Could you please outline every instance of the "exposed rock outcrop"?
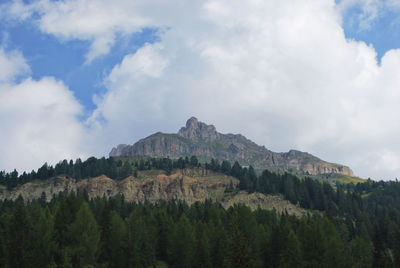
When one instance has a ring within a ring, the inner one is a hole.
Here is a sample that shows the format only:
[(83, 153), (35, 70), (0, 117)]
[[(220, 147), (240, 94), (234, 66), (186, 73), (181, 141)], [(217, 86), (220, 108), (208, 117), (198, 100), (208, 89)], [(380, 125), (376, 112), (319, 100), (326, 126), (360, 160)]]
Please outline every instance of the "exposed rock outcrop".
[(75, 180), (71, 178), (67, 177), (55, 177), (57, 178), (52, 178), (45, 181), (41, 181), (29, 182), (22, 185), (10, 191), (9, 191), (4, 188), (0, 190), (0, 199), (3, 200), (7, 199), (10, 200), (14, 200), (21, 196), (25, 200), (31, 200), (35, 199), (40, 198), (43, 192), (46, 194), (47, 201), (50, 201), (53, 195), (57, 195), (61, 192), (66, 191), (72, 191), (76, 192), (77, 186)]
[(298, 206), (294, 205), (287, 200), (284, 199), (282, 195), (266, 195), (259, 193), (253, 193), (249, 194), (246, 192), (240, 192), (227, 199), (223, 204), (224, 208), (226, 209), (236, 204), (243, 204), (249, 207), (250, 209), (255, 210), (259, 208), (269, 210), (275, 210), (279, 213), (286, 213), (300, 217), (310, 214), (310, 212)]
[(68, 177), (58, 177), (47, 180), (27, 183), (9, 191), (4, 188), (0, 188), (0, 200), (15, 200), (21, 195), (25, 201), (29, 201), (40, 198), (44, 191), (48, 203), (53, 196), (65, 191), (81, 192), (86, 191), (90, 198), (101, 197), (109, 198), (118, 194), (123, 194), (126, 201), (131, 202), (149, 202), (154, 203), (160, 200), (172, 201), (173, 200), (182, 200), (189, 204), (192, 204), (198, 201), (203, 202), (207, 199), (221, 202), (224, 208), (228, 208), (236, 204), (243, 204), (249, 207), (253, 210), (260, 208), (270, 210), (274, 209), (279, 213), (287, 212), (300, 218), (310, 212), (292, 204), (280, 195), (265, 195), (260, 193), (234, 192), (227, 193), (227, 187), (236, 187), (239, 182), (236, 178), (217, 173), (201, 168), (193, 169), (175, 170), (173, 174), (167, 176), (160, 171), (159, 174), (152, 174), (141, 179), (137, 178), (131, 176), (121, 181), (116, 181), (104, 176), (97, 177), (83, 180), (77, 182), (73, 179)]
[(4, 189), (0, 189), (0, 199), (7, 199), (16, 200), (20, 194), (26, 200), (39, 199), (44, 191), (48, 201), (55, 195), (65, 190), (69, 191), (80, 192), (86, 191), (90, 198), (99, 197), (111, 197), (119, 194), (123, 194), (126, 200), (132, 202), (141, 202), (148, 201), (153, 203), (159, 200), (184, 200), (189, 204), (207, 199), (220, 200), (224, 197), (225, 190), (231, 183), (235, 187), (238, 183), (237, 179), (226, 175), (212, 172), (203, 168), (194, 168), (196, 169), (175, 170), (173, 174), (167, 176), (160, 171), (158, 175), (150, 176), (141, 179), (131, 176), (121, 181), (116, 181), (104, 176), (87, 179), (76, 182), (74, 179), (66, 177), (58, 177), (43, 181), (32, 182), (24, 184), (10, 191)]
[(196, 118), (192, 117), (187, 121), (186, 126), (181, 128), (177, 134), (166, 134), (159, 132), (139, 141), (132, 145), (119, 145), (111, 150), (110, 157), (117, 157), (122, 156), (127, 157), (131, 156), (150, 157), (165, 157), (176, 158), (194, 155), (203, 160), (209, 160), (213, 158), (221, 160), (237, 161), (243, 165), (252, 165), (257, 169), (277, 169), (289, 171), (300, 171), (311, 175), (332, 174), (341, 174), (349, 176), (353, 176), (352, 170), (348, 167), (343, 165), (326, 162), (308, 153), (294, 150), (284, 153), (276, 153), (256, 144), (240, 134), (222, 134), (216, 131), (215, 127), (198, 121)]
[(213, 125), (208, 125), (202, 122), (199, 122), (195, 117), (191, 117), (187, 122), (185, 127), (183, 127), (179, 130), (178, 135), (187, 139), (194, 141), (205, 141), (212, 142), (219, 138), (220, 136), (216, 129)]

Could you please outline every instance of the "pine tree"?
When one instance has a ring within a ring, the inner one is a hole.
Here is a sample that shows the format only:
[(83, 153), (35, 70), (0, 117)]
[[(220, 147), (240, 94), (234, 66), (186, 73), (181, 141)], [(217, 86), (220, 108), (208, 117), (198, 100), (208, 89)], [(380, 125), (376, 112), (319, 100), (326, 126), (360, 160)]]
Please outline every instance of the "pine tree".
[(45, 267), (53, 261), (52, 256), (52, 251), (55, 245), (52, 239), (53, 237), (54, 220), (49, 208), (45, 207), (42, 211), (39, 219), (34, 228), (34, 237), (35, 235), (34, 244), (34, 254), (35, 258), (34, 261), (35, 267)]
[(231, 176), (238, 178), (240, 177), (241, 172), (241, 168), (240, 164), (236, 161), (235, 162), (231, 169)]
[(139, 216), (137, 211), (133, 211), (130, 215), (127, 222), (128, 226), (127, 245), (128, 250), (129, 254), (128, 259), (128, 265), (136, 267), (146, 267), (152, 265), (154, 261), (154, 244), (150, 237), (148, 226), (144, 220)]
[(211, 250), (210, 240), (208, 235), (207, 234), (206, 229), (204, 225), (200, 224), (198, 228), (198, 237), (197, 241), (196, 254), (195, 256), (196, 260), (194, 263), (195, 266), (204, 268), (208, 267), (212, 267)]
[(395, 240), (394, 253), (394, 263), (396, 267), (400, 267), (400, 231), (399, 231), (396, 236)]
[(32, 228), (27, 216), (26, 210), (23, 202), (22, 198), (17, 201), (16, 207), (9, 226), (8, 233), (8, 246), (7, 250), (9, 255), (8, 256), (8, 262), (11, 267), (28, 267), (32, 260), (31, 251), (32, 253), (32, 243), (33, 239), (32, 232)]
[(110, 227), (110, 237), (109, 241), (110, 245), (109, 244), (110, 254), (110, 262), (111, 266), (116, 267), (127, 267), (127, 259), (125, 254), (126, 248), (127, 228), (125, 223), (119, 215), (114, 211), (111, 212)]
[(321, 227), (321, 232), (323, 236), (324, 240), (323, 241), (325, 250), (323, 258), (323, 266), (326, 267), (333, 267), (331, 268), (340, 267), (347, 267), (351, 266), (350, 257), (343, 242), (342, 241), (335, 227), (327, 218), (323, 218), (321, 222), (320, 221)]
[(193, 155), (192, 157), (191, 155), (190, 161), (190, 165), (193, 167), (197, 167), (198, 165), (198, 161), (197, 157)]
[(228, 235), (228, 250), (226, 258), (226, 263), (228, 267), (236, 267), (240, 268), (253, 267), (254, 265), (254, 261), (251, 256), (251, 249), (248, 241), (245, 236), (244, 232), (240, 229), (238, 224), (235, 221)]
[(110, 256), (111, 252), (110, 248), (111, 244), (110, 242), (111, 238), (111, 211), (109, 203), (105, 201), (105, 197), (104, 196), (102, 200), (104, 204), (105, 203), (100, 219), (101, 236), (100, 237), (100, 251), (99, 262), (103, 264), (103, 265), (107, 265), (111, 258)]
[(130, 165), (129, 161), (125, 161), (123, 164), (119, 173), (119, 179), (124, 179), (133, 174), (133, 170), (131, 164)]
[(353, 263), (354, 267), (370, 267), (372, 263), (373, 259), (373, 245), (365, 226), (366, 225), (362, 225), (360, 228), (360, 235), (358, 236), (350, 242), (351, 253), (354, 264)]
[(232, 215), (231, 218), (231, 227), (229, 230), (227, 244), (228, 248), (226, 258), (226, 264), (230, 267), (255, 267), (255, 262), (253, 254), (253, 248), (255, 240), (254, 233), (256, 229), (256, 223), (254, 217), (252, 217), (250, 209), (242, 205), (234, 206), (231, 211)]
[(229, 175), (231, 172), (231, 166), (230, 162), (229, 162), (225, 160), (224, 160), (221, 165), (221, 172), (222, 172)]
[(193, 228), (186, 215), (183, 213), (174, 229), (170, 242), (171, 253), (170, 254), (170, 260), (174, 265), (176, 267), (192, 267), (192, 262), (195, 256), (195, 247), (196, 243), (195, 234)]
[(47, 206), (46, 205), (47, 201), (46, 193), (44, 192), (43, 191), (39, 200), (40, 205), (43, 207)]
[(297, 267), (301, 267), (302, 265), (302, 259), (300, 247), (300, 244), (295, 233), (291, 230), (290, 230), (285, 240), (282, 251), (280, 255), (280, 267), (286, 268)]
[(88, 203), (83, 202), (80, 208), (77, 213), (75, 220), (70, 227), (69, 232), (71, 239), (73, 239), (71, 246), (69, 250), (71, 254), (73, 262), (80, 266), (95, 266), (97, 259), (97, 254), (99, 250), (100, 235), (98, 229), (96, 221), (89, 207)]

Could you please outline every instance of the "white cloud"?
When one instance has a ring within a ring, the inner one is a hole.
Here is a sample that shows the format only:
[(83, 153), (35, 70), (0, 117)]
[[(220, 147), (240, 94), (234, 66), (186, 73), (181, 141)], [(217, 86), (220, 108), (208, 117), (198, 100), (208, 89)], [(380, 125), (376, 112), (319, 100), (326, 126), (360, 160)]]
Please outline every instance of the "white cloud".
[(25, 75), (29, 73), (30, 71), (30, 67), (26, 64), (25, 60), (21, 54), (17, 51), (11, 51), (7, 53), (2, 49), (0, 47), (0, 83), (11, 82), (18, 76), (21, 75)]
[(117, 83), (121, 80), (125, 80), (127, 75), (130, 78), (138, 78), (144, 76), (144, 77), (159, 78), (166, 66), (167, 62), (159, 55), (158, 51), (163, 49), (158, 45), (153, 46), (147, 45), (138, 50), (135, 54), (128, 55), (123, 59), (122, 63), (114, 67), (109, 76), (109, 83), (113, 85)]
[[(117, 143), (131, 143), (155, 131), (175, 131), (193, 114), (203, 121), (214, 124), (223, 132), (239, 132), (273, 150), (286, 151), (292, 148), (308, 151), (326, 160), (350, 165), (358, 175), (376, 178), (395, 178), (400, 172), (398, 161), (400, 154), (399, 136), (400, 94), (400, 51), (393, 50), (386, 54), (378, 66), (375, 50), (362, 42), (346, 40), (341, 24), (341, 14), (333, 0), (311, 0), (235, 1), (219, 0), (197, 1), (146, 1), (134, 5), (129, 1), (85, 1), (44, 2), (39, 24), (41, 29), (62, 39), (81, 39), (93, 41), (88, 60), (108, 52), (119, 33), (129, 34), (142, 28), (156, 26), (166, 29), (157, 44), (148, 44), (134, 53), (126, 55), (120, 64), (115, 66), (105, 81), (108, 90), (104, 95), (96, 96), (97, 108), (88, 120), (98, 143), (105, 153)], [(367, 1), (365, 18), (373, 18), (375, 1)], [(358, 1), (341, 1), (352, 5)]]
[[(78, 119), (82, 109), (70, 90), (61, 82), (49, 77), (43, 78), (37, 81), (26, 76), (29, 68), (21, 54), (16, 51), (6, 51), (0, 48), (0, 146), (2, 150), (0, 157), (1, 168), (9, 171), (16, 168), (20, 171), (36, 169), (45, 162), (54, 163), (65, 158), (73, 158), (84, 155), (88, 150), (84, 145), (87, 141), (87, 131)], [(15, 81), (16, 76), (24, 79), (19, 82)]]
[[(139, 30), (145, 25), (149, 25), (150, 21), (147, 18), (136, 15), (133, 11), (138, 7), (135, 1), (124, 1), (122, 2), (126, 8), (122, 9), (117, 5), (110, 1), (74, 0), (75, 1), (58, 2), (42, 1), (38, 9), (44, 13), (40, 20), (39, 24), (42, 31), (49, 34), (53, 34), (63, 39), (69, 40), (74, 39), (87, 40), (92, 42), (91, 48), (87, 56), (88, 63), (97, 57), (108, 53), (114, 43), (116, 38), (116, 34), (121, 34), (126, 35)], [(68, 23), (63, 23), (68, 20)]]
[(16, 0), (4, 7), (3, 12), (9, 17), (24, 20), (36, 15), (40, 17), (37, 23), (43, 33), (55, 35), (62, 40), (73, 40), (77, 39), (91, 42), (91, 46), (89, 51), (86, 56), (87, 64), (98, 57), (107, 54), (115, 42), (117, 34), (124, 35), (128, 35), (134, 32), (140, 31), (143, 26), (151, 26), (151, 21), (144, 16), (139, 16), (135, 11), (140, 8), (141, 4), (136, 1), (123, 0), (115, 5), (113, 1), (101, 0), (102, 1), (92, 0), (54, 1), (46, 0), (41, 0), (25, 5), (20, 0)]

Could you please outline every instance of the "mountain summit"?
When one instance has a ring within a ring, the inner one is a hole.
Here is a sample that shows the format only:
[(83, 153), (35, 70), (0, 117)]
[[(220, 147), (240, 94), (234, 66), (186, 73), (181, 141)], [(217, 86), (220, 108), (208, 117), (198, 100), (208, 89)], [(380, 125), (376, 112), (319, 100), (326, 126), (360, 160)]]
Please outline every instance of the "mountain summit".
[(132, 157), (136, 156), (145, 157), (165, 157), (176, 158), (194, 155), (203, 160), (209, 160), (213, 158), (220, 160), (237, 161), (242, 165), (251, 165), (257, 169), (270, 169), (308, 173), (312, 175), (333, 174), (340, 174), (353, 176), (352, 170), (348, 167), (343, 165), (326, 162), (308, 153), (295, 150), (291, 150), (285, 153), (276, 153), (258, 145), (240, 134), (220, 134), (213, 125), (208, 125), (199, 121), (195, 117), (191, 117), (186, 123), (186, 126), (181, 128), (177, 134), (167, 134), (159, 132), (140, 140), (132, 145), (121, 144), (111, 150), (110, 157)]
[(187, 122), (185, 127), (183, 127), (179, 130), (178, 135), (184, 138), (186, 138), (193, 141), (199, 141), (201, 140), (206, 141), (213, 142), (219, 138), (220, 136), (216, 129), (213, 125), (208, 125), (202, 122), (199, 122), (196, 117), (191, 117)]

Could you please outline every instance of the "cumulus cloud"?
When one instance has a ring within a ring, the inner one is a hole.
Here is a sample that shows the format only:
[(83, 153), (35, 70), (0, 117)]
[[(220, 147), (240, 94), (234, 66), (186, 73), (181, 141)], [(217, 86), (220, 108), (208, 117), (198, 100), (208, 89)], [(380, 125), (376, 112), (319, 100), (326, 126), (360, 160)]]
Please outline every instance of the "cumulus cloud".
[(30, 72), (30, 68), (23, 57), (19, 51), (10, 51), (7, 53), (2, 49), (0, 47), (0, 83), (4, 83), (11, 82), (16, 78), (21, 75), (25, 75)]
[[(297, 148), (309, 151), (330, 161), (343, 162), (353, 167), (358, 175), (389, 178), (400, 171), (396, 161), (385, 161), (400, 153), (396, 140), (399, 128), (392, 122), (398, 118), (399, 82), (396, 74), (399, 51), (393, 51), (383, 58), (381, 67), (377, 63), (375, 50), (364, 43), (346, 40), (340, 24), (340, 17), (331, 1), (312, 1), (312, 4), (299, 1), (280, 1), (279, 6), (272, 3), (262, 5), (258, 2), (245, 3), (230, 3), (222, 1), (207, 1), (196, 17), (192, 18), (207, 34), (197, 36), (188, 30), (182, 33), (179, 24), (171, 24), (171, 29), (162, 36), (161, 44), (155, 44), (157, 53), (147, 55), (146, 60), (151, 64), (168, 61), (161, 74), (151, 78), (146, 75), (138, 76), (136, 70), (142, 63), (133, 57), (142, 58), (142, 50), (126, 57), (123, 62), (128, 61), (133, 65), (121, 64), (112, 71), (109, 78), (109, 90), (100, 103), (95, 115), (101, 114), (113, 128), (120, 129), (126, 127), (142, 134), (143, 128), (149, 131), (147, 125), (137, 119), (143, 117), (155, 124), (173, 118), (174, 125), (163, 128), (172, 131), (187, 117), (193, 113), (205, 121), (214, 123), (223, 131), (240, 132), (272, 149), (280, 151)], [(120, 118), (127, 110), (131, 113)], [(129, 133), (137, 139), (141, 136)], [(373, 162), (373, 166), (368, 167), (368, 162)], [(117, 73), (121, 75), (114, 79)]]
[[(28, 76), (29, 67), (19, 51), (7, 51), (0, 47), (0, 123), (1, 127), (0, 136), (0, 146), (2, 150), (0, 157), (1, 168), (9, 171), (15, 168), (20, 171), (36, 169), (46, 162), (53, 164), (60, 159), (84, 156), (87, 149), (83, 147), (87, 139), (85, 126), (77, 119), (83, 109), (74, 97), (72, 92), (61, 82), (50, 77), (46, 77), (39, 80), (34, 80)], [(20, 81), (15, 81), (16, 77), (20, 77)]]
[(89, 0), (57, 1), (44, 0), (36, 1), (25, 5), (21, 0), (17, 0), (3, 7), (4, 12), (8, 17), (23, 20), (28, 19), (35, 15), (39, 16), (37, 23), (40, 29), (43, 33), (55, 35), (62, 40), (74, 40), (76, 39), (91, 42), (91, 47), (86, 56), (87, 64), (96, 58), (108, 53), (115, 42), (118, 35), (128, 35), (134, 32), (140, 31), (143, 26), (151, 26), (151, 20), (145, 16), (139, 15), (135, 11), (140, 8), (140, 3), (136, 1), (122, 0), (116, 5), (111, 1), (103, 0), (99, 1)]
[[(108, 91), (95, 98), (97, 107), (88, 120), (99, 146), (105, 147), (104, 154), (116, 143), (131, 143), (146, 135), (159, 130), (174, 132), (193, 114), (203, 121), (214, 124), (223, 132), (241, 133), (275, 151), (286, 151), (292, 148), (308, 151), (328, 161), (344, 163), (352, 167), (359, 176), (377, 178), (393, 178), (400, 174), (400, 145), (397, 138), (400, 133), (399, 119), (400, 85), (400, 50), (392, 50), (385, 55), (379, 66), (375, 50), (362, 42), (346, 40), (341, 23), (341, 13), (333, 0), (228, 1), (224, 0), (192, 1), (146, 1), (134, 6), (130, 1), (84, 1), (45, 2), (38, 20), (40, 29), (61, 38), (90, 40), (92, 44), (89, 54), (97, 56), (107, 52), (115, 41), (115, 36), (122, 32), (127, 34), (145, 27), (161, 27), (160, 42), (149, 44), (125, 56), (121, 63), (115, 66), (105, 80)], [(100, 49), (93, 49), (98, 41)], [(84, 21), (78, 20), (84, 12)], [(97, 14), (108, 14), (104, 18)], [(373, 8), (374, 1), (368, 1)]]

